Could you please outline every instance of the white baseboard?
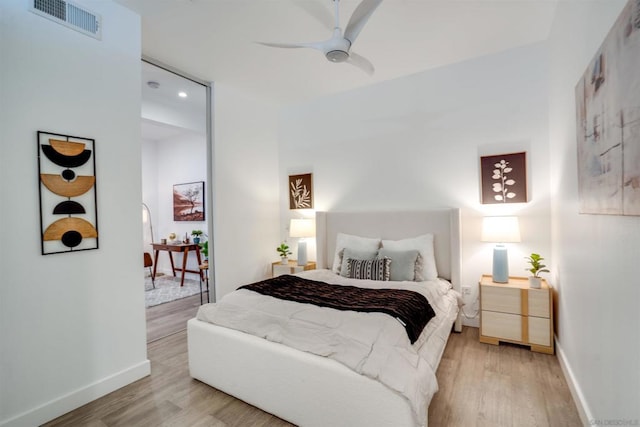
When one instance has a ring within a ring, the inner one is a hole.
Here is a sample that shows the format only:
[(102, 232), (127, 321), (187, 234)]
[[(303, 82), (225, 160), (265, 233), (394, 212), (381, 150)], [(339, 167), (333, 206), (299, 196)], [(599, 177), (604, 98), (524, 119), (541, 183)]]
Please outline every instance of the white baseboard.
[(571, 368), (564, 352), (556, 337), (555, 340), (555, 345), (557, 357), (574, 401), (576, 405), (579, 415), (583, 425), (592, 425), (589, 421), (594, 419), (584, 396)]
[(118, 389), (123, 387), (150, 374), (150, 364), (149, 359), (145, 361), (77, 390), (60, 397), (33, 409), (18, 415), (10, 419), (0, 421), (0, 427), (16, 427), (40, 425), (54, 419)]

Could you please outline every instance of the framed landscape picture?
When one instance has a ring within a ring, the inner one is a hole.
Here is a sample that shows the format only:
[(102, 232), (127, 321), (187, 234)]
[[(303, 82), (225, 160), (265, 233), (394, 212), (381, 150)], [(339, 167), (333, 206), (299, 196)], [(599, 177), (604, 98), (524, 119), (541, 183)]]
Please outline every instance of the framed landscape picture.
[(481, 171), (481, 204), (488, 204), (521, 203), (527, 202), (526, 161), (526, 152), (515, 153), (487, 156), (481, 157), (480, 163)]
[(205, 221), (205, 216), (204, 181), (195, 182), (173, 185), (173, 205), (174, 221)]

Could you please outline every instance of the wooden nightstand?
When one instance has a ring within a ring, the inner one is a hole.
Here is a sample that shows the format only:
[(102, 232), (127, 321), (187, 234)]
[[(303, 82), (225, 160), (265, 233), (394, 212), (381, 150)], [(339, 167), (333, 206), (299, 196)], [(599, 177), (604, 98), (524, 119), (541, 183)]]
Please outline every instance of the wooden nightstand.
[(280, 275), (287, 274), (293, 274), (308, 270), (316, 270), (316, 262), (308, 262), (305, 266), (300, 266), (297, 264), (297, 260), (289, 260), (287, 265), (283, 265), (280, 261), (272, 263), (272, 277), (276, 277)]
[(529, 288), (528, 279), (523, 277), (510, 277), (508, 283), (494, 283), (491, 275), (483, 275), (480, 280), (480, 342), (498, 345), (500, 341), (528, 345), (532, 351), (554, 354), (553, 311), (553, 290), (543, 278), (541, 289), (535, 289)]

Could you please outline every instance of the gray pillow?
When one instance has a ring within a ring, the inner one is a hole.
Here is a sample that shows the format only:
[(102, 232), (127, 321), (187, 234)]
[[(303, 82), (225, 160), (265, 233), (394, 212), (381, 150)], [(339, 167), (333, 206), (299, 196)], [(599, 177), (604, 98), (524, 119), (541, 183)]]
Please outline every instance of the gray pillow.
[(378, 258), (386, 257), (391, 259), (390, 268), (390, 281), (414, 281), (416, 278), (416, 271), (418, 258), (420, 255), (418, 250), (406, 250), (402, 251), (396, 250), (391, 250), (383, 247), (378, 252)]
[(347, 266), (347, 259), (370, 260), (375, 259), (378, 252), (377, 248), (373, 250), (344, 248), (342, 252), (342, 260), (341, 264), (340, 275), (344, 277), (348, 277)]

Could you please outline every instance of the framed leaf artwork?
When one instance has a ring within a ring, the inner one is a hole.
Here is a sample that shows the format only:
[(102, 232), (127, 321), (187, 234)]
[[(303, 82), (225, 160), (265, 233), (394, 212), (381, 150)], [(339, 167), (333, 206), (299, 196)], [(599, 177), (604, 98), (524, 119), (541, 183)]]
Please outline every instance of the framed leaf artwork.
[(297, 175), (289, 175), (289, 193), (290, 209), (313, 209), (312, 173), (307, 174)]
[(480, 157), (481, 175), (481, 204), (522, 203), (527, 202), (526, 163), (526, 152), (515, 153)]

